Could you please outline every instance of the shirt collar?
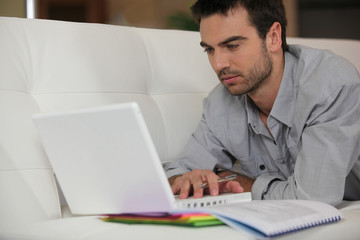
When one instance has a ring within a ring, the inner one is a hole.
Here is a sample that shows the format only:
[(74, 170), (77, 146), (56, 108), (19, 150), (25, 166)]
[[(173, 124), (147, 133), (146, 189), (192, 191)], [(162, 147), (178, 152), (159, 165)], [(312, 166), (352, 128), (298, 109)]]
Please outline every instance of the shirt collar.
[(245, 103), (245, 107), (247, 112), (248, 126), (251, 127), (253, 131), (257, 134), (259, 134), (260, 128), (260, 124), (259, 111), (255, 104), (253, 102), (250, 97), (246, 94), (241, 97), (244, 97)]
[[(292, 118), (295, 107), (296, 92), (297, 87), (294, 78), (296, 71), (296, 66), (297, 58), (290, 52), (286, 51), (284, 55), (285, 59), (285, 64), (283, 77), (280, 86), (279, 90), (272, 109), (269, 116), (281, 122), (289, 127), (291, 127)], [(245, 99), (245, 105), (248, 117), (248, 123), (253, 129), (256, 133), (258, 128), (260, 119), (259, 118), (258, 108), (246, 94)]]
[(295, 80), (297, 58), (290, 52), (286, 51), (284, 55), (285, 59), (285, 64), (283, 77), (280, 86), (279, 90), (272, 109), (269, 115), (274, 118), (283, 123), (289, 127), (291, 127), (292, 120), (293, 116), (293, 113), (295, 109), (295, 102), (296, 98), (297, 86)]

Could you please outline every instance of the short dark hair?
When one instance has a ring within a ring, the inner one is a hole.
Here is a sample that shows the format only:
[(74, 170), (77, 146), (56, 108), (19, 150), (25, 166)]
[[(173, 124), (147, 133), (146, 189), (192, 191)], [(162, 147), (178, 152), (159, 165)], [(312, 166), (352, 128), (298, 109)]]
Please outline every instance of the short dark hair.
[(229, 10), (233, 10), (239, 7), (243, 7), (248, 12), (250, 24), (252, 24), (257, 30), (258, 34), (261, 39), (265, 39), (267, 34), (274, 22), (279, 22), (281, 26), (282, 32), (282, 48), (284, 52), (288, 50), (288, 46), (286, 40), (286, 30), (287, 22), (285, 8), (282, 0), (198, 0), (191, 8), (192, 13), (195, 20), (200, 23), (202, 17), (207, 17), (214, 14), (220, 14), (226, 16)]

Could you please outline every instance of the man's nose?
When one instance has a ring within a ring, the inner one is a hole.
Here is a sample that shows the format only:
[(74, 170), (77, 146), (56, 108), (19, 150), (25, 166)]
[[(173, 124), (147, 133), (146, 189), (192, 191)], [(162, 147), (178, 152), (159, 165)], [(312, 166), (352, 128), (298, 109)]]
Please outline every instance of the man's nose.
[(229, 68), (230, 68), (231, 65), (228, 56), (226, 55), (227, 54), (220, 51), (217, 52), (213, 54), (211, 61), (211, 64), (215, 72), (218, 73), (222, 70)]

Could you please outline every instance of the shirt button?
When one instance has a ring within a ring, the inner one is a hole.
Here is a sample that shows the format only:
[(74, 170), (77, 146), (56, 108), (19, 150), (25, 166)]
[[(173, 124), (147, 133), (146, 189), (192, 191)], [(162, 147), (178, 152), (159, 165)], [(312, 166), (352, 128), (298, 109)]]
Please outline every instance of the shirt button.
[(265, 164), (264, 166), (263, 164), (259, 166), (260, 170), (265, 170), (266, 166), (265, 168)]

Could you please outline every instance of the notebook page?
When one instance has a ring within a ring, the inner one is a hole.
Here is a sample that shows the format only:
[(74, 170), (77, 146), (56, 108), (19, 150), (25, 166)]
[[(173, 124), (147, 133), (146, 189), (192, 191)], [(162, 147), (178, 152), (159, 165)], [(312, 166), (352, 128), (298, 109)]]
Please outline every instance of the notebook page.
[(223, 205), (208, 209), (211, 213), (227, 220), (236, 222), (232, 227), (239, 223), (244, 224), (261, 232), (268, 236), (274, 236), (327, 223), (339, 221), (341, 220), (342, 216), (341, 212), (335, 208), (327, 204), (313, 201), (299, 200), (264, 200), (262, 201), (256, 201), (234, 204)]

